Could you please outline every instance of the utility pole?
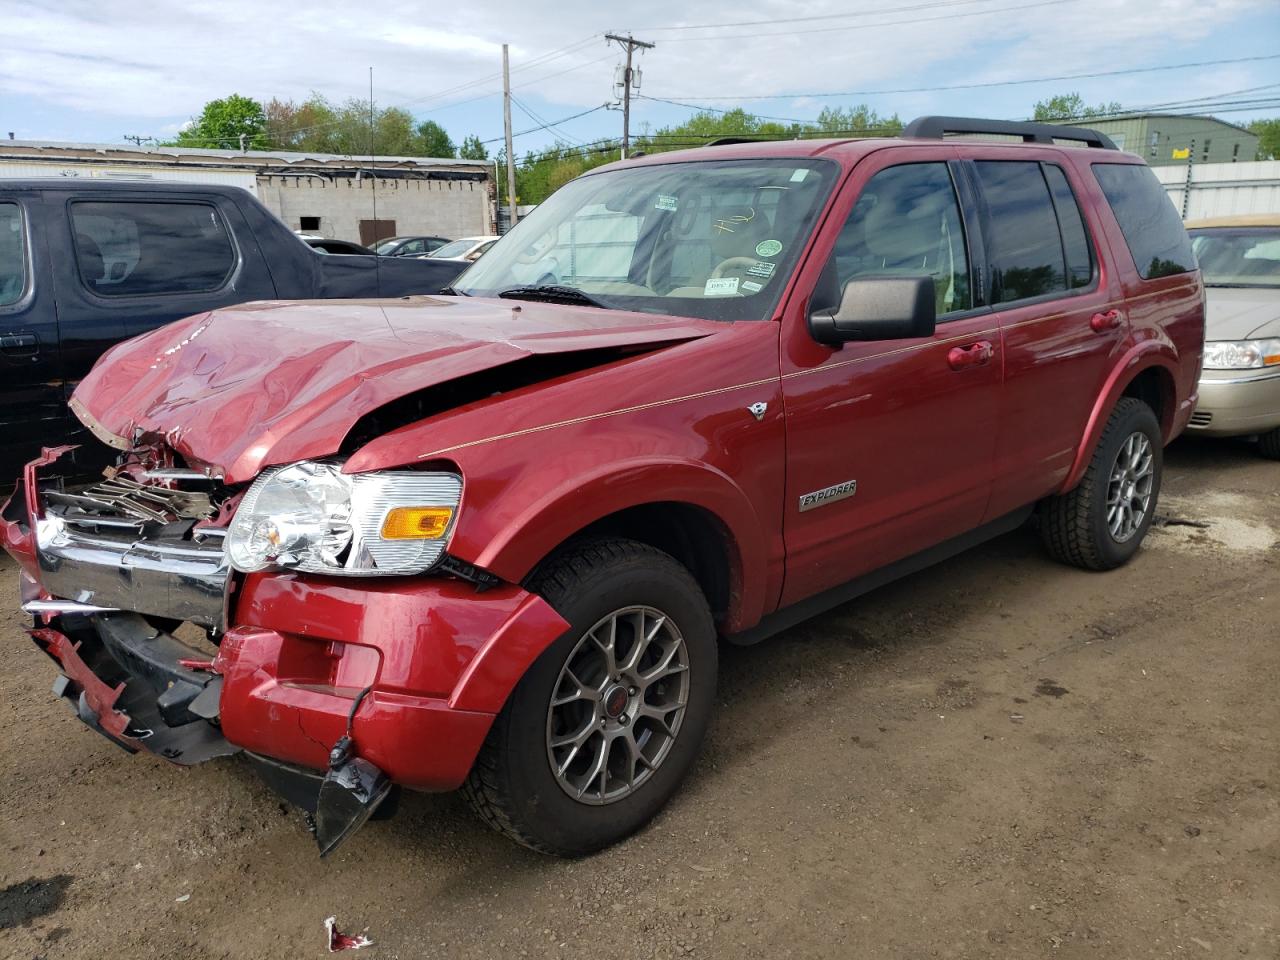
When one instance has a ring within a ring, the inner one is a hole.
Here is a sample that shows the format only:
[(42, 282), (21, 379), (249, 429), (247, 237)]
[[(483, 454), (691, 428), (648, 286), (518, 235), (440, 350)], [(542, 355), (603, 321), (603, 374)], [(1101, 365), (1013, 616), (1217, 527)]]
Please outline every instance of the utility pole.
[[(130, 135), (124, 135), (123, 139), (134, 142), (136, 146), (140, 146), (143, 141), (148, 142), (154, 140), (153, 136)], [(9, 139), (13, 139), (12, 134)]]
[(245, 147), (246, 135), (245, 133), (239, 133), (239, 139), (240, 153), (244, 154), (246, 151)]
[(626, 50), (626, 62), (623, 78), (623, 131), (621, 157), (626, 160), (629, 150), (629, 117), (631, 94), (634, 76), (632, 63), (633, 59), (633, 54), (636, 49), (653, 49), (655, 44), (636, 40), (630, 35), (624, 37), (612, 34), (606, 34), (606, 39), (620, 44)]
[(515, 173), (511, 113), (510, 74), (509, 67), (508, 44), (502, 44), (503, 62), (504, 104), (504, 128), (507, 174), (508, 209), (509, 213), (508, 230), (515, 226), (517, 219), (517, 210), (515, 190)]

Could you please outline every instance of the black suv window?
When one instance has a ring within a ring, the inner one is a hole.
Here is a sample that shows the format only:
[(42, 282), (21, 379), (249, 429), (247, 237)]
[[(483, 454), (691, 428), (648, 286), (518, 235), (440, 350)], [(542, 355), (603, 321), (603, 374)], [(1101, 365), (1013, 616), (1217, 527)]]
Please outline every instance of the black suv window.
[[(977, 161), (975, 166), (990, 218), (988, 244), (992, 270), (993, 303), (1004, 303), (1066, 292), (1069, 288), (1067, 262), (1057, 210), (1040, 163), (1035, 161)], [(1065, 213), (1070, 214), (1075, 202), (1073, 198)], [(1086, 248), (1084, 269), (1089, 270)]]
[(213, 205), (203, 203), (167, 202), (96, 201), (72, 203), (71, 211), (77, 262), (83, 284), (101, 297), (213, 291), (223, 285), (233, 270), (237, 258), (226, 228)]
[(1197, 266), (1190, 241), (1175, 207), (1153, 172), (1146, 165), (1094, 163), (1092, 169), (1115, 216), (1141, 276), (1146, 280), (1196, 270)]
[(26, 280), (26, 262), (21, 211), (16, 203), (0, 203), (0, 306), (15, 303), (22, 297)]
[(1062, 169), (1054, 164), (1043, 164), (1042, 169), (1052, 196), (1062, 238), (1065, 261), (1067, 286), (1073, 289), (1089, 285), (1092, 280), (1093, 265), (1089, 240), (1076, 198)]
[(836, 241), (835, 251), (823, 278), (822, 299), (838, 302), (839, 292), (850, 279), (867, 276), (929, 276), (934, 280), (938, 316), (968, 309), (972, 306), (964, 228), (955, 190), (945, 162), (896, 165), (880, 171), (867, 182)]

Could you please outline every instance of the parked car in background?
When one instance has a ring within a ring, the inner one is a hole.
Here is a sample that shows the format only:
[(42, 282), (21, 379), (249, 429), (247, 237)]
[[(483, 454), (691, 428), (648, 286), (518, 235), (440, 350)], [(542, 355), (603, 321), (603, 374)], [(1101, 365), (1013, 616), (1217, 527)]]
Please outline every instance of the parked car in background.
[(309, 246), (321, 253), (344, 255), (376, 256), (373, 250), (356, 242), (337, 239), (300, 235), (301, 239)]
[(432, 259), (451, 260), (466, 263), (472, 263), (487, 252), (500, 237), (488, 235), (461, 238), (439, 248), (427, 256)]
[[(115, 348), (78, 387), (71, 407), (120, 458), (109, 480), (81, 488), (43, 479), (54, 453), (29, 467), (22, 490), (0, 513), (0, 540), (20, 563), (25, 609), (41, 619), (32, 636), (63, 671), (54, 688), (88, 724), (123, 746), (190, 764), (242, 750), (270, 783), (311, 812), (323, 853), (364, 823), (396, 786), (435, 791), (462, 788), (485, 821), (537, 851), (579, 856), (621, 839), (653, 818), (692, 767), (716, 702), (718, 638), (747, 644), (1038, 517), (1049, 554), (1090, 571), (1117, 568), (1137, 553), (1157, 510), (1164, 445), (1182, 432), (1193, 409), (1204, 329), (1203, 290), (1187, 234), (1153, 171), (1093, 130), (1037, 124), (922, 117), (895, 139), (739, 143), (635, 158), (594, 170), (559, 189), (456, 281), (453, 297), (232, 307), (193, 317)], [(173, 631), (181, 621), (201, 626), (216, 650), (187, 646)], [(951, 133), (1001, 134), (1027, 142), (964, 141)]]
[(399, 236), (385, 239), (374, 244), (372, 248), (380, 257), (419, 257), (428, 254), (450, 242), (448, 238), (436, 236)]
[(1280, 213), (1232, 216), (1194, 221), (1187, 224), (1206, 289), (1206, 341), (1199, 402), (1188, 426), (1191, 432), (1214, 437), (1257, 436), (1259, 451), (1268, 458), (1280, 460)]
[[(83, 442), (88, 433), (65, 407), (72, 390), (103, 352), (114, 344), (180, 318), (251, 300), (351, 298), (436, 293), (461, 271), (456, 263), (324, 255), (309, 247), (247, 191), (237, 187), (171, 183), (60, 179), (56, 180), (0, 180), (0, 473), (8, 478), (45, 446)], [(82, 447), (65, 465), (87, 467), (88, 447)]]

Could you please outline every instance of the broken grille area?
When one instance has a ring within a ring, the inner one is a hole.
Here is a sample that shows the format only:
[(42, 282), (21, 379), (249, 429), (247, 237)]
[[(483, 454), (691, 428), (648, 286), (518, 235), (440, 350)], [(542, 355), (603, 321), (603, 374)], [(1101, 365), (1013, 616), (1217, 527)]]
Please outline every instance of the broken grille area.
[[(142, 483), (124, 475), (119, 475), (74, 492), (50, 490), (45, 493), (45, 504), (63, 507), (57, 513), (65, 523), (82, 527), (130, 530), (142, 533), (150, 527), (165, 527), (183, 522), (207, 519), (215, 513), (215, 506), (211, 491), (182, 489)], [(181, 472), (186, 476), (177, 476), (178, 471), (166, 471), (162, 479), (171, 482), (198, 478), (207, 486), (213, 482), (195, 471)]]

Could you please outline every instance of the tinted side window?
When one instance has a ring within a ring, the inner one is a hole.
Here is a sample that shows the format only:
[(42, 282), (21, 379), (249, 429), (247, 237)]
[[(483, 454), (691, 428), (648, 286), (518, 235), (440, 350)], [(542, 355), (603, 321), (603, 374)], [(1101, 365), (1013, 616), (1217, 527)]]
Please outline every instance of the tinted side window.
[(1189, 239), (1175, 207), (1153, 172), (1146, 165), (1096, 163), (1092, 169), (1115, 216), (1141, 276), (1149, 279), (1191, 271), (1197, 268)]
[(1051, 193), (1058, 219), (1065, 255), (1067, 284), (1071, 288), (1087, 286), (1092, 280), (1092, 263), (1090, 245), (1077, 201), (1062, 169), (1056, 165), (1044, 164), (1043, 171)]
[(1054, 205), (1039, 162), (1030, 161), (979, 161), (975, 165), (990, 216), (989, 244), (992, 270), (993, 303), (1002, 303), (1063, 292), (1067, 289), (1063, 246)]
[(839, 292), (850, 279), (868, 276), (931, 276), (935, 285), (937, 315), (970, 309), (969, 271), (962, 217), (946, 163), (919, 163), (889, 167), (875, 174), (864, 187), (838, 237), (827, 275), (834, 274), (835, 285), (825, 292), (824, 299), (839, 299)]
[(23, 296), (26, 280), (26, 260), (21, 211), (16, 203), (0, 203), (0, 306), (15, 303)]
[(101, 297), (212, 291), (222, 286), (235, 267), (235, 251), (222, 220), (213, 206), (205, 203), (99, 201), (72, 203), (71, 213), (78, 267), (83, 284)]

